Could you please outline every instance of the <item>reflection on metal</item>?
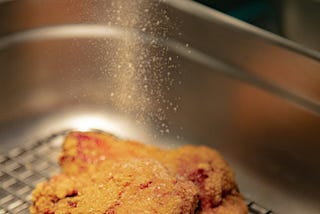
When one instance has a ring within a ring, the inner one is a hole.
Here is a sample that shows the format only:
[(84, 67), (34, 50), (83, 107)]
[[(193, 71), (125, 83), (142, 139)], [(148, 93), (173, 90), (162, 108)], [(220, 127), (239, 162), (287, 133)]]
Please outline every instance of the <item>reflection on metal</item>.
[[(91, 0), (65, 1), (47, 0), (45, 4), (38, 4), (31, 0), (9, 2), (0, 5), (0, 152), (5, 153), (14, 147), (21, 148), (28, 142), (44, 138), (61, 130), (96, 128), (112, 132), (119, 136), (170, 147), (186, 143), (204, 144), (219, 149), (235, 170), (241, 191), (250, 198), (278, 213), (319, 213), (320, 188), (316, 185), (320, 178), (320, 164), (318, 156), (320, 137), (319, 133), (320, 69), (319, 54), (189, 1), (177, 0), (161, 1), (160, 5), (148, 9), (146, 14), (155, 14), (165, 10), (169, 19), (161, 15), (159, 20), (164, 22), (155, 29), (143, 28), (144, 24), (155, 20), (141, 19), (128, 28), (126, 23), (113, 21), (117, 13), (114, 7), (123, 0), (97, 1), (93, 4)], [(143, 69), (137, 69), (141, 61), (137, 59), (132, 65), (126, 64), (141, 72), (146, 70), (146, 76), (140, 81), (141, 75), (137, 75), (134, 82), (122, 81), (118, 74), (127, 74), (123, 68), (117, 68), (118, 62), (123, 63), (143, 54), (140, 50), (145, 50), (147, 54), (143, 58)], [(121, 98), (120, 94), (125, 94), (136, 86), (140, 87), (132, 101)], [(164, 35), (152, 34), (155, 30), (163, 31), (162, 27), (176, 25)], [(128, 38), (139, 43), (130, 47), (122, 41)], [(161, 56), (161, 61), (154, 58), (157, 54)], [(161, 94), (161, 99), (150, 92)], [(121, 59), (127, 53), (132, 56)]]
[[(177, 54), (197, 63), (199, 63), (209, 67), (216, 71), (221, 72), (232, 77), (248, 83), (281, 97), (313, 113), (320, 114), (320, 103), (305, 99), (302, 97), (276, 85), (256, 75), (248, 73), (217, 58), (209, 56), (198, 50), (186, 45), (173, 40), (167, 39), (169, 40), (160, 39), (149, 34), (143, 33), (132, 29), (128, 31), (124, 28), (114, 27), (110, 27), (105, 25), (83, 24), (76, 25), (71, 25), (48, 27), (39, 29), (35, 29), (2, 38), (0, 38), (0, 50), (12, 45), (23, 42), (47, 40), (55, 40), (72, 38), (83, 39), (88, 38), (101, 39), (110, 38), (108, 39), (123, 40), (129, 42), (128, 39), (132, 40), (131, 42), (133, 46), (134, 40), (142, 39), (142, 41), (146, 43), (153, 41), (164, 46), (168, 46), (173, 51)], [(121, 82), (119, 85), (126, 86), (129, 84), (133, 84), (132, 78), (125, 80), (129, 75), (122, 75)], [(137, 60), (130, 60), (123, 56), (122, 57), (122, 63), (118, 62), (120, 64), (131, 61), (137, 64)], [(129, 47), (123, 47), (122, 50), (130, 54)], [(121, 99), (130, 101), (127, 97)], [(119, 74), (120, 75), (125, 71), (121, 70)], [(123, 89), (127, 92), (127, 86)], [(128, 103), (128, 105), (133, 105), (132, 103)], [(136, 75), (140, 73), (135, 72)], [(126, 96), (128, 94), (123, 92)], [(124, 101), (121, 102), (123, 105)]]

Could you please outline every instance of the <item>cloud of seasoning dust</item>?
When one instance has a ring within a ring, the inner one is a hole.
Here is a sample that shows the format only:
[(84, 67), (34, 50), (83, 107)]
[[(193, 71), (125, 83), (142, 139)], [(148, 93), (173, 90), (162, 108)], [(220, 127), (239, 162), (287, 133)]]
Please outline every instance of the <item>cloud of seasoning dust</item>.
[[(168, 133), (170, 132), (167, 113), (177, 111), (179, 107), (178, 104), (179, 97), (172, 98), (171, 101), (166, 95), (177, 82), (173, 75), (176, 67), (175, 60), (176, 56), (168, 54), (168, 47), (163, 46), (159, 40), (164, 41), (168, 39), (168, 33), (176, 28), (164, 7), (160, 7), (161, 1), (127, 1), (119, 0), (111, 2), (112, 12), (109, 17), (108, 25), (113, 26), (119, 26), (124, 29), (123, 39), (118, 43), (112, 47), (112, 55), (111, 62), (106, 69), (106, 73), (112, 80), (114, 90), (108, 92), (111, 99), (119, 111), (131, 114), (136, 118), (136, 122), (143, 125), (151, 122), (159, 128), (160, 134)], [(149, 35), (148, 40), (144, 35)]]

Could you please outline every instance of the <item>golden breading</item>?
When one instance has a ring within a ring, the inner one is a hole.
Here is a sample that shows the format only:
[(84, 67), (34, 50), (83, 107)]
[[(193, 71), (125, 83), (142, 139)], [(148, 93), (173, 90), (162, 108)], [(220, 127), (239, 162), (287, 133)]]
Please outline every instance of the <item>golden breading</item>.
[(88, 168), (102, 162), (107, 159), (110, 160), (117, 160), (130, 157), (136, 158), (143, 157), (150, 157), (149, 153), (154, 154), (162, 151), (155, 147), (148, 146), (143, 144), (131, 141), (127, 143), (118, 139), (111, 135), (101, 133), (91, 132), (71, 132), (67, 137), (63, 145), (63, 150), (60, 156), (59, 161), (61, 167), (64, 173), (71, 174), (83, 172), (88, 170)]
[[(212, 149), (202, 146), (183, 146), (177, 149), (166, 150), (136, 142), (120, 140), (110, 135), (106, 134), (91, 132), (73, 132), (68, 135), (63, 145), (63, 150), (59, 160), (64, 176), (70, 177), (85, 173), (92, 175), (96, 174), (100, 167), (103, 167), (107, 162), (116, 164), (126, 159), (153, 160), (159, 163), (162, 167), (166, 168), (169, 174), (176, 179), (191, 183), (196, 190), (196, 196), (199, 200), (197, 207), (189, 213), (196, 213), (208, 214), (212, 213), (219, 214), (230, 213), (243, 214), (248, 212), (245, 204), (239, 192), (234, 178), (234, 174), (228, 165), (224, 160), (219, 153)], [(40, 199), (34, 199), (34, 204)], [(158, 211), (158, 213), (167, 213)], [(173, 211), (168, 213), (174, 213)]]
[(183, 213), (187, 214), (194, 213), (198, 200), (197, 189), (190, 181), (180, 180), (171, 175), (168, 170), (155, 160), (139, 159), (130, 159), (117, 162), (117, 163), (106, 161), (98, 167), (96, 171), (86, 172), (79, 175), (71, 175), (61, 174), (53, 177), (47, 182), (39, 184), (34, 191), (32, 195), (33, 206), (30, 208), (31, 213), (53, 213), (57, 214), (74, 213), (105, 213), (109, 214), (118, 213), (174, 213), (178, 214)]
[(208, 210), (220, 205), (226, 196), (237, 196), (241, 198), (235, 182), (234, 174), (228, 165), (218, 152), (207, 147), (201, 146), (191, 146), (187, 145), (168, 152), (162, 156), (160, 161), (171, 171), (187, 180), (191, 181), (198, 187), (201, 210)]

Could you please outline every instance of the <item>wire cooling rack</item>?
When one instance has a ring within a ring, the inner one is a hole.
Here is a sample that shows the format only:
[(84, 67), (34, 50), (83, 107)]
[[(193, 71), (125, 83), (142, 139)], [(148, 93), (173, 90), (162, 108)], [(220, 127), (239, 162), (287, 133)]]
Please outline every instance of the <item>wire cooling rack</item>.
[[(29, 213), (30, 199), (30, 194), (36, 184), (47, 179), (53, 175), (58, 173), (60, 169), (57, 163), (57, 158), (59, 154), (64, 138), (69, 131), (64, 131), (50, 135), (44, 139), (35, 141), (17, 148), (11, 150), (6, 154), (0, 154), (0, 214), (11, 214)], [(265, 208), (254, 201), (246, 199), (246, 201), (250, 214), (274, 214), (272, 211)]]

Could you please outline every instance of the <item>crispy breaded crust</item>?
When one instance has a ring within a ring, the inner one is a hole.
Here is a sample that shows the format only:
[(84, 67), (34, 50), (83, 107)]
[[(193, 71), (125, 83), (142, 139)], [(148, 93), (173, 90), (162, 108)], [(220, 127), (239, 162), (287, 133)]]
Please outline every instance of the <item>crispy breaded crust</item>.
[[(63, 173), (54, 177), (48, 182), (38, 185), (32, 196), (33, 205), (30, 209), (32, 213), (51, 213), (47, 211), (55, 213), (88, 213), (88, 210), (93, 209), (92, 213), (182, 213), (225, 214), (230, 213), (241, 214), (248, 213), (247, 208), (239, 192), (234, 178), (234, 174), (228, 165), (217, 151), (203, 146), (185, 146), (171, 150), (166, 150), (132, 141), (123, 141), (107, 134), (91, 132), (72, 132), (67, 137), (63, 145), (63, 150), (59, 160)], [(157, 185), (163, 186), (161, 196), (157, 197)], [(77, 195), (70, 197), (73, 193), (77, 190)], [(126, 183), (129, 176), (131, 181)], [(114, 176), (110, 180), (110, 173)], [(103, 186), (102, 191), (98, 186)], [(90, 196), (94, 193), (94, 199)]]
[(180, 180), (171, 175), (167, 169), (161, 164), (155, 160), (139, 159), (129, 159), (120, 161), (116, 163), (107, 161), (100, 165), (96, 171), (86, 172), (79, 175), (71, 175), (61, 174), (53, 177), (47, 182), (39, 184), (34, 191), (32, 195), (33, 206), (30, 208), (31, 213), (102, 213), (156, 213), (191, 213), (196, 208), (198, 200), (197, 191), (196, 187), (190, 181)]

